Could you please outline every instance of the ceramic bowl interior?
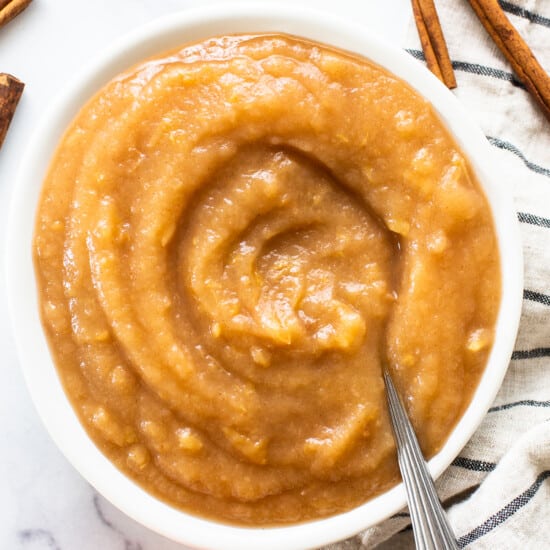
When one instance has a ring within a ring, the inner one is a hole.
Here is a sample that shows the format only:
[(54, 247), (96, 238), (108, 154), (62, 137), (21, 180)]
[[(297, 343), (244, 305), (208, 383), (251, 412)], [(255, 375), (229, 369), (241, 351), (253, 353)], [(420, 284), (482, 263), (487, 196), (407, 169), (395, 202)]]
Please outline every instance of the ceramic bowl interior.
[(428, 464), (432, 475), (437, 478), (458, 454), (480, 423), (498, 390), (510, 359), (520, 316), (522, 288), (522, 260), (517, 220), (510, 200), (499, 186), (498, 169), (485, 137), (451, 93), (423, 67), (406, 53), (367, 33), (363, 28), (328, 15), (304, 9), (262, 4), (225, 5), (183, 12), (159, 19), (119, 40), (80, 73), (48, 112), (35, 134), (22, 161), (10, 213), (7, 249), (7, 281), (10, 309), (19, 357), (33, 401), (49, 433), (69, 461), (101, 494), (132, 518), (163, 535), (193, 547), (237, 550), (312, 548), (348, 537), (391, 516), (406, 504), (405, 489), (400, 485), (348, 512), (326, 519), (280, 528), (238, 528), (198, 518), (177, 510), (149, 495), (113, 466), (90, 440), (76, 417), (57, 376), (40, 323), (31, 249), (35, 211), (43, 178), (60, 137), (81, 106), (112, 77), (143, 59), (186, 43), (221, 34), (237, 33), (282, 32), (301, 36), (361, 54), (389, 70), (409, 83), (431, 102), (469, 159), (484, 189), (492, 208), (500, 249), (503, 296), (496, 329), (495, 343), (482, 379), (470, 405), (443, 448)]

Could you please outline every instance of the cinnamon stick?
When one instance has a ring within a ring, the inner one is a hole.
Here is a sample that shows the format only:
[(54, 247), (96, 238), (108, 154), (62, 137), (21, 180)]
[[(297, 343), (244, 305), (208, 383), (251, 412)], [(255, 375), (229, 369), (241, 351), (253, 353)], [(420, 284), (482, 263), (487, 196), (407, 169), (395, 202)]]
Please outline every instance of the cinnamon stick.
[(456, 87), (456, 81), (453, 69), (437, 12), (433, 0), (412, 0), (412, 5), (414, 17), (421, 43), (428, 67), (446, 86), (452, 89)]
[(0, 28), (4, 26), (18, 15), (30, 4), (32, 0), (0, 0)]
[(550, 121), (550, 78), (537, 60), (527, 44), (510, 22), (496, 0), (468, 0), (481, 22), (497, 46), (510, 63), (518, 78), (532, 95), (539, 105), (546, 118)]
[(5, 137), (19, 101), (24, 89), (24, 83), (11, 75), (6, 73), (0, 73), (0, 148), (2, 145)]

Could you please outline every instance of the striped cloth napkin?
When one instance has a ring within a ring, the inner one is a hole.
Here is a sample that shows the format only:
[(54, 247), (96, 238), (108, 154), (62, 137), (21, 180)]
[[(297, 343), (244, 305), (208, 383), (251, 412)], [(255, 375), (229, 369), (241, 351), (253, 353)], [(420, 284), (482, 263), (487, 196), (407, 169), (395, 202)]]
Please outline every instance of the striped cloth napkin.
[[(506, 60), (494, 45), (465, 0), (435, 0), (459, 85), (454, 93), (476, 119), (493, 147), (496, 160), (504, 168), (502, 186), (512, 191), (521, 228), (525, 265), (525, 285), (522, 318), (513, 356), (505, 380), (496, 400), (477, 432), (436, 484), (461, 548), (484, 549), (550, 549), (550, 124), (513, 74)], [(550, 0), (501, 0), (500, 4), (513, 24), (530, 46), (546, 71), (550, 73)], [(394, 550), (415, 548), (408, 514), (406, 508), (382, 524), (344, 542), (326, 547), (332, 550), (350, 550), (369, 548)], [(424, 60), (416, 29), (412, 21), (405, 46), (412, 56)]]

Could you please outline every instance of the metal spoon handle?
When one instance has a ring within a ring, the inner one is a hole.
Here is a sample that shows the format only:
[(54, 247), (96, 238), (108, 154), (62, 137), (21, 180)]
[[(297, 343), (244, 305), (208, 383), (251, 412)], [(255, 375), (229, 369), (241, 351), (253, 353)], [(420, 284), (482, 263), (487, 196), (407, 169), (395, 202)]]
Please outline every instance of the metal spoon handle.
[(419, 550), (458, 550), (458, 545), (436, 492), (433, 481), (429, 473), (415, 434), (389, 373), (385, 370), (384, 377), (387, 398), (391, 419), (396, 441), (399, 465), (407, 493), (412, 524), (416, 545)]

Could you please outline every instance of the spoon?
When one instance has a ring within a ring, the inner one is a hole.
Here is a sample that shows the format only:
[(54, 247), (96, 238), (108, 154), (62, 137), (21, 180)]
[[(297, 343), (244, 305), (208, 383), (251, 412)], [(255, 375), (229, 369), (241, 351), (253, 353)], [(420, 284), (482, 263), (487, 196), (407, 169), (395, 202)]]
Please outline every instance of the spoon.
[(438, 497), (434, 484), (429, 472), (413, 428), (404, 408), (388, 370), (384, 369), (384, 379), (389, 410), (397, 448), (398, 462), (406, 490), (416, 547), (420, 550), (458, 550), (458, 546), (454, 535)]

